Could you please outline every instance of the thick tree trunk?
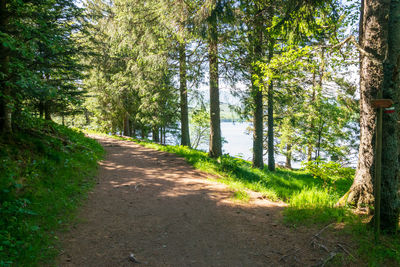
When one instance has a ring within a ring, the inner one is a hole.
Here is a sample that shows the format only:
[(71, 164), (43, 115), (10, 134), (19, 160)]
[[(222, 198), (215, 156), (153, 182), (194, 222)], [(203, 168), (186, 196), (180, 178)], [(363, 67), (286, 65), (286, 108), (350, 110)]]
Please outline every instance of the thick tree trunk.
[(124, 134), (125, 136), (129, 136), (130, 134), (129, 135), (130, 130), (129, 127), (130, 129), (129, 122), (129, 116), (127, 112), (124, 117), (123, 124), (123, 128)]
[(383, 61), (387, 52), (387, 30), (390, 0), (380, 1), (365, 0), (362, 4), (363, 10), (361, 10), (360, 27), (363, 34), (360, 39), (362, 48), (370, 53), (369, 55), (361, 55), (360, 80), (360, 135), (359, 158), (356, 172), (353, 184), (348, 192), (342, 198), (338, 204), (343, 204), (348, 203), (355, 206), (359, 209), (369, 212), (369, 208), (373, 203), (374, 199), (373, 194), (374, 153), (375, 146), (376, 112), (372, 106), (372, 100), (376, 98), (379, 90), (383, 88), (384, 75), (383, 70)]
[[(252, 74), (251, 79), (252, 87), (252, 94), (254, 103), (253, 118), (253, 124), (254, 128), (253, 137), (253, 158), (252, 165), (257, 168), (262, 169), (264, 168), (263, 155), (263, 136), (264, 132), (263, 125), (263, 115), (264, 111), (263, 106), (263, 92), (261, 87), (256, 85), (255, 79)], [(253, 63), (254, 63), (262, 59), (263, 55), (263, 51), (262, 46), (263, 41), (262, 22), (260, 22), (261, 14), (257, 15), (258, 20), (255, 26), (255, 37), (253, 41), (254, 43), (254, 56)], [(258, 67), (252, 65), (252, 73), (257, 75), (261, 79), (262, 75)], [(262, 84), (262, 81), (259, 81), (259, 84)]]
[(129, 120), (129, 136), (131, 137), (135, 137), (135, 132), (133, 124), (133, 121), (131, 120)]
[(271, 81), (268, 87), (268, 96), (267, 94), (268, 101), (268, 109), (267, 107), (268, 113), (268, 163), (268, 170), (273, 171), (275, 171), (275, 167), (274, 148), (274, 127), (273, 106), (273, 81)]
[(219, 81), (218, 58), (218, 40), (217, 21), (215, 16), (208, 25), (209, 27), (209, 61), (210, 95), (210, 133), (209, 156), (215, 158), (216, 158), (222, 155), (221, 131), (220, 126), (220, 113), (219, 90)]
[(152, 130), (152, 136), (153, 142), (160, 142), (160, 134), (159, 129), (158, 127), (154, 127)]
[(400, 1), (395, 1), (391, 0), (388, 31), (388, 50), (387, 59), (384, 65), (384, 79), (383, 98), (388, 99), (393, 99), (395, 103), (396, 113), (383, 113), (382, 138), (382, 160), (381, 206), (381, 229), (387, 232), (394, 233), (397, 231), (399, 220), (399, 179), (398, 128), (398, 116), (400, 81), (399, 83), (400, 53)]
[(186, 48), (185, 43), (180, 43), (179, 45), (180, 79), (180, 94), (181, 128), (181, 145), (188, 146), (190, 147), (189, 120), (188, 107), (188, 103), (187, 80), (187, 75), (186, 70), (187, 66), (186, 59)]
[(254, 103), (255, 105), (253, 119), (254, 132), (253, 133), (253, 159), (252, 166), (263, 170), (264, 165), (263, 160), (263, 93), (261, 89), (253, 84)]

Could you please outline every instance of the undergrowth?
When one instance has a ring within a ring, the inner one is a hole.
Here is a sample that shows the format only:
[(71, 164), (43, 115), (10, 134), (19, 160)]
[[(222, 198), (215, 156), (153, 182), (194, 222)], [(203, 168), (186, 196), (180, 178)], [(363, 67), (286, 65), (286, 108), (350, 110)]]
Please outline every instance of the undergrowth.
[(97, 167), (97, 162), (103, 154), (103, 148), (95, 141), (85, 137), (83, 133), (49, 122), (34, 119), (30, 119), (15, 128), (12, 136), (2, 137), (0, 143), (0, 266), (36, 266), (52, 259), (57, 252), (56, 248), (57, 240), (56, 231), (63, 227), (70, 220), (77, 205), (85, 194), (94, 184), (94, 177)]

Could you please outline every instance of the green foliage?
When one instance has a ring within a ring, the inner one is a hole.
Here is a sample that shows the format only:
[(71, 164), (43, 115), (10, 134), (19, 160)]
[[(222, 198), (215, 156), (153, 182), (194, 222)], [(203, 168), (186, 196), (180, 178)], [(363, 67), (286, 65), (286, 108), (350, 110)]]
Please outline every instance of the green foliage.
[(36, 266), (45, 261), (49, 260), (58, 253), (55, 248), (58, 239), (54, 232), (70, 220), (74, 210), (84, 195), (92, 186), (97, 163), (104, 151), (97, 142), (87, 138), (81, 133), (50, 122), (26, 118), (26, 124), (21, 124), (11, 140), (9, 138), (0, 140), (0, 169), (1, 177), (0, 182), (0, 266), (16, 265), (21, 266)]
[(331, 161), (325, 162), (320, 159), (306, 162), (302, 163), (305, 170), (307, 171), (315, 177), (323, 180), (325, 186), (334, 184), (337, 180), (341, 179), (348, 180), (352, 180), (355, 174), (355, 169), (348, 167), (342, 167), (340, 163)]
[(146, 132), (150, 129), (165, 127), (174, 127), (178, 119), (178, 92), (173, 81), (174, 68), (169, 65), (169, 51), (173, 46), (168, 27), (163, 23), (166, 15), (163, 11), (161, 1), (134, 1), (118, 0), (113, 3), (99, 0), (86, 2), (86, 16), (93, 18), (86, 26), (82, 36), (82, 44), (88, 52), (89, 56), (82, 57), (82, 61), (87, 67), (86, 74), (83, 85), (90, 95), (85, 104), (89, 116), (93, 117), (92, 128), (103, 131), (120, 132), (124, 129), (124, 120), (129, 120), (132, 127)]
[(76, 81), (82, 78), (82, 67), (78, 62), (77, 56), (80, 52), (80, 48), (77, 42), (75, 33), (81, 29), (81, 9), (77, 7), (74, 1), (56, 0), (47, 0), (43, 1), (8, 1), (0, 12), (2, 18), (0, 25), (0, 110), (3, 101), (11, 108), (13, 119), (16, 125), (23, 118), (20, 113), (39, 111), (48, 115), (56, 113), (66, 114), (76, 109), (76, 105), (80, 104), (83, 92)]
[(200, 145), (204, 144), (208, 144), (209, 135), (210, 131), (209, 120), (210, 116), (208, 111), (204, 108), (200, 108), (192, 111), (190, 118), (190, 123), (191, 143), (193, 148), (195, 149)]

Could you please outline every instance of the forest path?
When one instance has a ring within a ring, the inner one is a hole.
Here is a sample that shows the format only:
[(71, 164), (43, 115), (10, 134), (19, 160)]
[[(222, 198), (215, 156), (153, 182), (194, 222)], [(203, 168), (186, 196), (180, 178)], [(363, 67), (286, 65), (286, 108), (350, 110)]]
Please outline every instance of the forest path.
[[(137, 264), (127, 259), (132, 252), (141, 265), (156, 266), (314, 266), (322, 262), (330, 254), (322, 247), (316, 246), (313, 237), (319, 230), (305, 227), (289, 228), (282, 223), (282, 212), (284, 204), (261, 199), (255, 193), (249, 203), (241, 203), (232, 200), (232, 193), (226, 185), (207, 179), (210, 175), (198, 171), (176, 155), (145, 148), (132, 142), (116, 140), (98, 136), (91, 136), (99, 141), (105, 148), (107, 152), (106, 158), (100, 164), (98, 183), (79, 212), (80, 222), (74, 225), (70, 231), (61, 235), (63, 251), (58, 260), (58, 266), (132, 266)], [(325, 246), (330, 250), (329, 246), (337, 241), (331, 235)]]

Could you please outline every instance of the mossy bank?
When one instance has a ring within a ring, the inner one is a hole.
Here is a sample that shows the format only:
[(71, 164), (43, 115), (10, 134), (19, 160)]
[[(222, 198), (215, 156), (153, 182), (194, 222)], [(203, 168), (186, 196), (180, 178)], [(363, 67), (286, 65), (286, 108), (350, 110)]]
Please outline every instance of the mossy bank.
[(57, 252), (57, 239), (56, 232), (65, 227), (72, 218), (75, 210), (88, 191), (94, 184), (98, 161), (104, 154), (103, 148), (95, 141), (84, 136), (82, 132), (65, 127), (48, 121), (33, 119), (29, 119), (24, 123), (15, 128), (12, 137), (0, 138), (0, 266), (36, 266), (52, 261)]

